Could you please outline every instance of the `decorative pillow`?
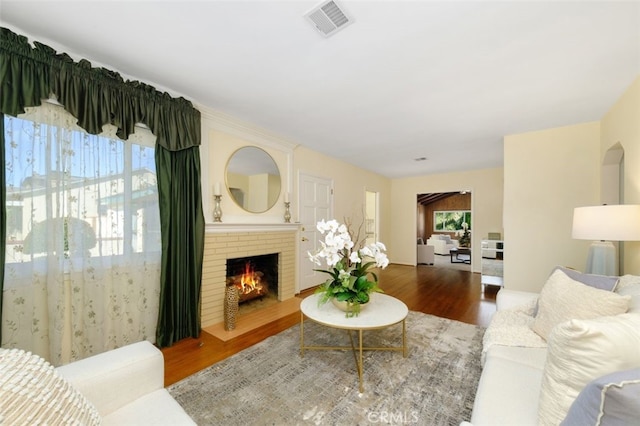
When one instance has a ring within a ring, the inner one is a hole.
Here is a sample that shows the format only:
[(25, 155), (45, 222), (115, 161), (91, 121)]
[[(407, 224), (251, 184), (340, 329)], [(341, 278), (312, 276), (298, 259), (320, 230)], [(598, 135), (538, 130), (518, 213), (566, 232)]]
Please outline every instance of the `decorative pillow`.
[(615, 290), (617, 294), (625, 296), (630, 296), (631, 299), (628, 312), (640, 313), (640, 276), (629, 275), (625, 275), (620, 278), (619, 284)]
[(38, 424), (57, 424), (100, 425), (102, 420), (96, 408), (82, 395), (73, 388), (69, 383), (59, 376), (51, 365), (39, 356), (17, 349), (0, 349), (0, 424), (15, 425)]
[(597, 289), (580, 283), (570, 278), (560, 270), (555, 270), (551, 275), (543, 287), (539, 298), (538, 311), (532, 328), (538, 334), (545, 339), (556, 325), (571, 319), (586, 319), (619, 314), (627, 312), (630, 296), (621, 296), (613, 292)]
[(619, 278), (619, 283), (615, 291), (618, 291), (629, 286), (636, 286), (640, 285), (640, 276), (632, 275), (627, 274), (620, 277)]
[(555, 327), (549, 336), (547, 357), (544, 368), (539, 403), (539, 423), (546, 425), (557, 425), (565, 418), (571, 405), (584, 387), (594, 379), (616, 371), (640, 368), (640, 315), (630, 313), (609, 317), (603, 317), (586, 320), (573, 320), (562, 323)]
[(568, 413), (560, 426), (605, 425), (613, 424), (626, 425), (637, 424), (640, 420), (640, 368), (629, 370), (619, 371), (599, 378), (589, 383), (580, 393), (571, 406)]
[(569, 278), (595, 288), (610, 291), (614, 291), (619, 281), (619, 277), (583, 273), (573, 269), (557, 266), (552, 272), (552, 274), (556, 270), (560, 270), (566, 274)]

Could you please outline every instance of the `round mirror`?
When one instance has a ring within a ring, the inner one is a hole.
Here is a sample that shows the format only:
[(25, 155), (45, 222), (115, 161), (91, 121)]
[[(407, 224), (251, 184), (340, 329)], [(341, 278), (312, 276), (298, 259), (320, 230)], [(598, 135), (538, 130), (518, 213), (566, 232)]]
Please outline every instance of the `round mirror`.
[(262, 149), (255, 147), (243, 147), (234, 152), (226, 165), (226, 185), (231, 197), (238, 205), (248, 212), (257, 213), (265, 212), (274, 206), (279, 196), (281, 188), (281, 180), (278, 168), (272, 157)]

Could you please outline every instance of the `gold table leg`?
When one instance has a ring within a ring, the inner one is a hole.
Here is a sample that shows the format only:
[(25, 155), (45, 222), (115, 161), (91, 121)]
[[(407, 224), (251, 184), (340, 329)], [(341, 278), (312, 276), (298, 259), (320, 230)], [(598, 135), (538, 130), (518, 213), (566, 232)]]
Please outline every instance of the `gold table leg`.
[(300, 353), (301, 357), (304, 357), (304, 315), (301, 311), (300, 333)]
[[(359, 383), (359, 389), (360, 393), (364, 393), (363, 372), (364, 368), (363, 357), (364, 350), (381, 350), (402, 351), (405, 359), (407, 356), (406, 327), (406, 319), (402, 321), (402, 347), (370, 347), (364, 348), (363, 343), (363, 330), (358, 328), (358, 348), (356, 349), (352, 333), (353, 330), (346, 330), (350, 338), (351, 348), (358, 373)], [(342, 346), (313, 346), (305, 347), (304, 342), (304, 314), (301, 313), (300, 334), (300, 354), (303, 358), (305, 349), (314, 350), (348, 350), (349, 347)]]
[(360, 393), (364, 393), (363, 378), (363, 335), (362, 337), (363, 332), (361, 328), (359, 331), (359, 361), (358, 365), (359, 385), (359, 389)]
[(405, 358), (407, 357), (407, 353), (406, 334), (406, 319), (402, 321), (402, 331), (403, 357)]

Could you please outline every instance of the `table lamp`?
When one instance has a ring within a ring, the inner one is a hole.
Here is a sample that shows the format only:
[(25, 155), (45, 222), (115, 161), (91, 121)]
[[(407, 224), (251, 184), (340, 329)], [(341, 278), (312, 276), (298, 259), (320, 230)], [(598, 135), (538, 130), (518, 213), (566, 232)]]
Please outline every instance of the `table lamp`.
[(640, 205), (602, 205), (596, 206), (578, 207), (574, 209), (572, 235), (573, 239), (593, 240), (589, 250), (585, 272), (595, 274), (612, 276), (617, 275), (616, 250), (611, 241), (640, 241)]

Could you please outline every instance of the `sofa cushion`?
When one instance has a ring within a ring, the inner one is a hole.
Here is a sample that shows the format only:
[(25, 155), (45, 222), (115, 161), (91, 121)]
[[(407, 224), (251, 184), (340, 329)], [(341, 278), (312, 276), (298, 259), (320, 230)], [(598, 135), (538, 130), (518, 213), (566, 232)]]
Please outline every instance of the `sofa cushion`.
[(566, 418), (562, 421), (561, 426), (575, 426), (603, 424), (612, 424), (627, 425), (636, 424), (640, 418), (640, 368), (615, 372), (596, 379), (588, 384), (580, 393), (570, 408)]
[(539, 420), (541, 424), (559, 424), (565, 417), (571, 405), (581, 390), (591, 381), (598, 377), (617, 371), (640, 367), (640, 314), (628, 313), (610, 317), (603, 317), (586, 320), (570, 320), (555, 327), (549, 336), (547, 357), (544, 369), (539, 405)]
[(621, 314), (628, 310), (630, 296), (621, 296), (613, 292), (597, 289), (578, 282), (570, 278), (562, 270), (554, 270), (542, 289), (539, 300), (537, 313), (532, 329), (546, 340), (551, 331), (556, 325), (571, 319), (586, 319)]
[[(158, 426), (163, 425), (178, 426), (195, 425), (196, 423), (188, 416), (184, 410), (170, 394), (167, 390), (163, 388), (147, 394), (104, 417), (104, 426), (112, 425), (116, 426), (127, 425), (151, 425)], [(207, 408), (212, 411), (215, 410), (215, 402), (212, 406)]]
[(587, 274), (573, 269), (557, 266), (552, 272), (552, 274), (556, 270), (560, 270), (566, 274), (569, 278), (595, 288), (610, 291), (614, 291), (619, 281), (619, 277), (593, 274)]
[(629, 306), (628, 312), (640, 313), (640, 276), (629, 275), (625, 275), (620, 278), (619, 283), (615, 290), (617, 294), (625, 296), (629, 296), (631, 299)]
[(71, 424), (94, 425), (101, 424), (101, 417), (93, 405), (81, 394), (74, 389), (70, 384), (57, 374), (54, 368), (42, 358), (29, 352), (16, 349), (0, 349), (0, 424), (14, 425), (23, 424)]
[(493, 425), (500, 425), (537, 426), (538, 402), (546, 352), (545, 348), (530, 348), (495, 346), (489, 350), (483, 372), (479, 381), (473, 408), (471, 422), (474, 426)]

